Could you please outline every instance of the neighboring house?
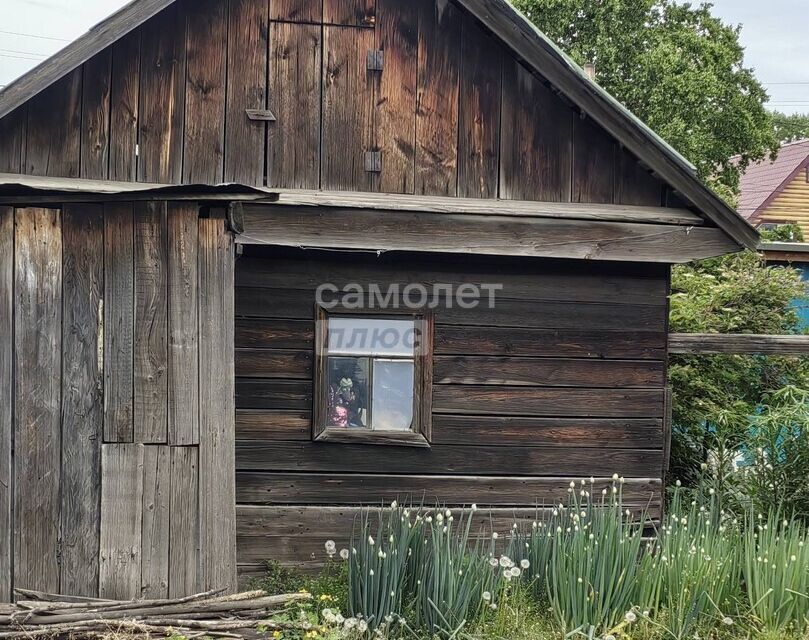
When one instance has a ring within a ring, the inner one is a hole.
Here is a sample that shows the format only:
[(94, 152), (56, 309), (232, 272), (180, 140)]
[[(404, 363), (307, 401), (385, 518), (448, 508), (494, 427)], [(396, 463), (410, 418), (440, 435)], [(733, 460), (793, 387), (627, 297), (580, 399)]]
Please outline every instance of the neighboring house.
[[(775, 242), (762, 242), (759, 247), (764, 256), (767, 263), (787, 265), (799, 271), (809, 290), (809, 243)], [(794, 305), (800, 318), (800, 329), (809, 330), (809, 295), (794, 301)]]
[(326, 0), (319, 2), (248, 0), (136, 0), (0, 93), (0, 226), (0, 600), (15, 586), (106, 598), (179, 596), (234, 584), (270, 559), (307, 566), (322, 562), (326, 538), (345, 546), (361, 506), (405, 499), (456, 506), (479, 504), (481, 521), (503, 527), (565, 497), (570, 480), (594, 476), (598, 493), (619, 473), (627, 506), (659, 518), (669, 439), (666, 379), (670, 265), (757, 246), (757, 232), (699, 180), (693, 167), (607, 94), (504, 0)]
[(755, 227), (792, 223), (799, 225), (807, 239), (809, 239), (809, 139), (786, 144), (782, 147), (775, 161), (764, 160), (748, 167), (740, 182), (740, 200), (738, 210)]

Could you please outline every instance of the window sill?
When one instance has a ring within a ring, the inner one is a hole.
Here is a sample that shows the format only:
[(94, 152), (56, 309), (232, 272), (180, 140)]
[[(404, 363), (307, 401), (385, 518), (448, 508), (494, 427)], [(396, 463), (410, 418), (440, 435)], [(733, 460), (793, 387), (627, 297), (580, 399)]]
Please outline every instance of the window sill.
[(429, 448), (430, 444), (423, 434), (414, 432), (407, 432), (359, 430), (350, 430), (343, 428), (327, 428), (315, 437), (315, 441), (322, 442), (395, 446), (403, 446)]

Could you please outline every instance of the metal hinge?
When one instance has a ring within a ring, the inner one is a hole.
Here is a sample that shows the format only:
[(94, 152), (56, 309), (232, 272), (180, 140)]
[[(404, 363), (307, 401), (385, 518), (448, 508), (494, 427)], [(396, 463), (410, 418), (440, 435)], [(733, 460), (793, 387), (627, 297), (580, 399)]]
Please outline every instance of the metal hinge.
[(366, 65), (368, 71), (382, 71), (384, 66), (384, 51), (382, 50), (373, 49), (368, 51)]
[(380, 173), (382, 170), (382, 155), (381, 151), (366, 151), (364, 162), (366, 172), (375, 173)]

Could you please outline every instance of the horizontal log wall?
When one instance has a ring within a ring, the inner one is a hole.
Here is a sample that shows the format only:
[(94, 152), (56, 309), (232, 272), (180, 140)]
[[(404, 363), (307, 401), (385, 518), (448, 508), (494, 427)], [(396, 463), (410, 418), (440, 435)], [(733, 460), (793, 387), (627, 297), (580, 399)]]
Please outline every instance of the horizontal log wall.
[[(323, 560), (322, 544), (329, 537), (346, 542), (358, 506), (401, 500), (454, 505), (475, 504), (496, 510), (506, 529), (515, 515), (531, 518), (535, 507), (564, 500), (570, 479), (595, 476), (598, 492), (616, 472), (627, 478), (623, 493), (628, 506), (659, 514), (664, 448), (667, 268), (607, 263), (598, 265), (548, 260), (511, 260), (477, 257), (473, 264), (458, 258), (400, 254), (396, 257), (246, 247), (236, 269), (236, 431), (238, 561), (241, 574), (248, 575), (267, 558), (314, 567)], [(419, 448), (312, 442), (314, 327), (315, 288), (321, 283), (371, 285), (450, 284), (503, 283), (494, 308), (435, 308), (431, 447)]]
[[(0, 121), (0, 171), (40, 175), (170, 183), (216, 183), (224, 181), (296, 189), (325, 189), (583, 203), (665, 205), (664, 186), (606, 133), (560, 98), (543, 78), (530, 72), (488, 31), (455, 3), (442, 0), (329, 0), (325, 5), (277, 0), (179, 0)], [(383, 70), (370, 72), (365, 66), (370, 50), (384, 50)], [(378, 162), (368, 164), (368, 154), (379, 153)]]
[[(0, 208), (0, 601), (8, 600), (16, 587), (81, 596), (119, 598), (184, 596), (214, 587), (235, 588), (235, 539), (233, 459), (232, 319), (233, 239), (223, 219), (200, 219), (197, 203), (118, 202), (111, 204), (70, 204), (49, 208)], [(199, 340), (200, 324), (206, 333)]]

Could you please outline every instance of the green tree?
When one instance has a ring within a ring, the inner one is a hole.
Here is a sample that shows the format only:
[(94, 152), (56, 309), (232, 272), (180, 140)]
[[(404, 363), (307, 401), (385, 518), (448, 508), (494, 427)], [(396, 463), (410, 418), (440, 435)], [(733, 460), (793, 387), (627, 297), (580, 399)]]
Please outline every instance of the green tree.
[(781, 143), (788, 143), (803, 139), (809, 138), (809, 114), (786, 114), (776, 111), (772, 114), (776, 135)]
[[(672, 469), (676, 477), (688, 482), (696, 476), (709, 451), (727, 448), (732, 449), (750, 437), (751, 417), (765, 411), (769, 396), (786, 386), (809, 389), (809, 358), (735, 355), (671, 356), (668, 376), (674, 392), (673, 413)], [(750, 333), (781, 334), (798, 333), (798, 318), (791, 301), (807, 294), (807, 287), (796, 270), (785, 267), (767, 266), (756, 252), (746, 252), (673, 268), (670, 324), (671, 332), (700, 333)]]
[[(744, 52), (739, 40), (739, 28), (725, 24), (711, 13), (711, 4), (693, 6), (668, 0), (514, 0), (515, 4), (543, 31), (580, 64), (591, 62), (596, 65), (599, 83), (696, 165), (702, 178), (722, 187), (721, 192), (726, 194), (737, 191), (739, 175), (749, 164), (774, 153), (778, 147), (771, 114), (763, 107), (769, 97), (750, 69), (744, 66)], [(738, 163), (729, 162), (732, 156), (741, 156)]]

